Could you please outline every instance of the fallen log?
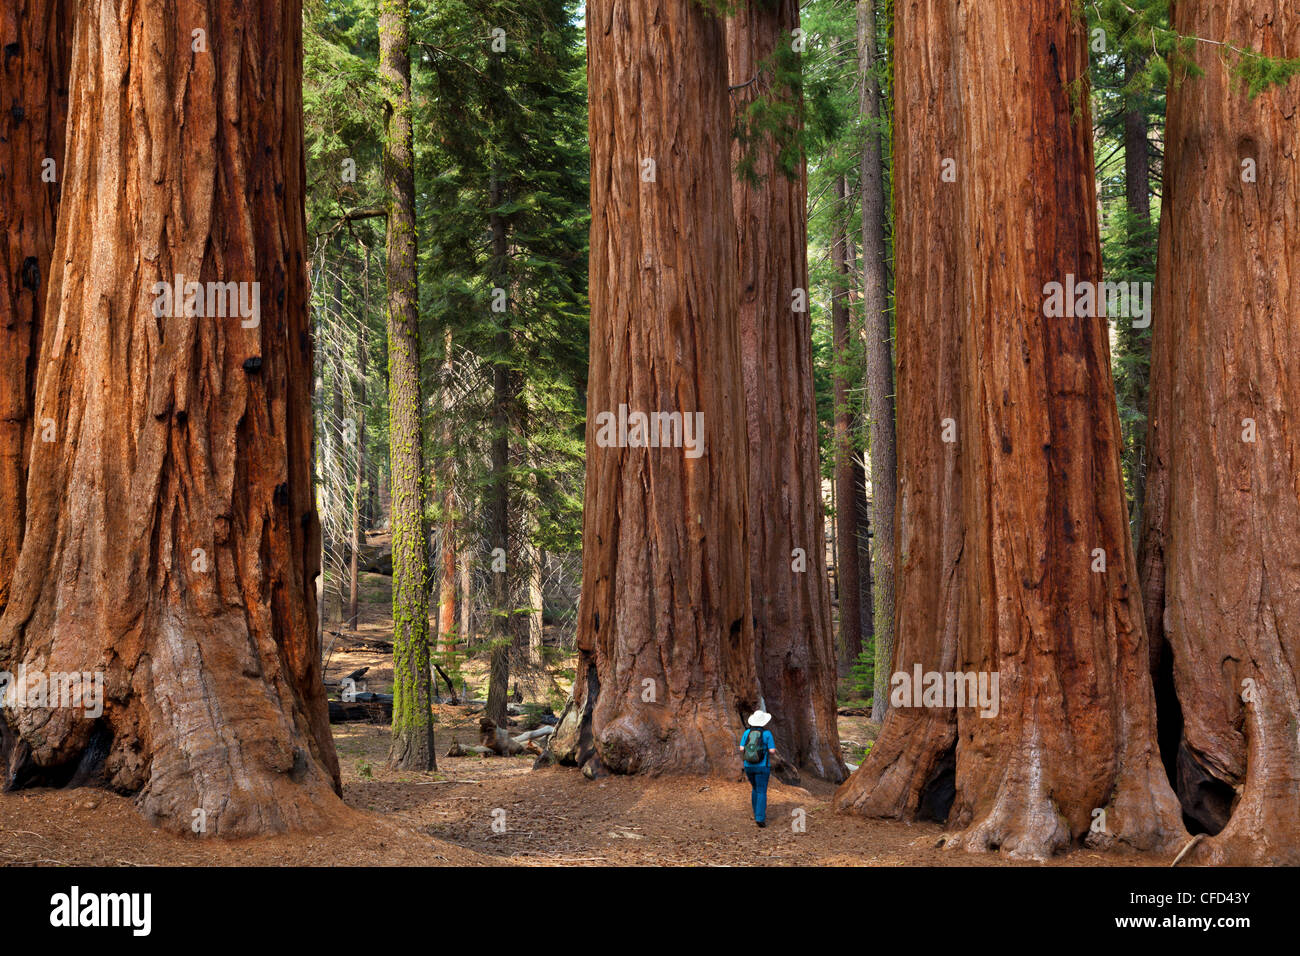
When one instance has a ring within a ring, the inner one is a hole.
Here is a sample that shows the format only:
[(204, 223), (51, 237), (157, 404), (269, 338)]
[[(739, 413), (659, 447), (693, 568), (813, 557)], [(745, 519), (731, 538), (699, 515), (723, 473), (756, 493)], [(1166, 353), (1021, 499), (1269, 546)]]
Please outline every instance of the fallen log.
[(485, 756), (493, 752), (489, 748), (480, 746), (474, 746), (466, 747), (457, 742), (453, 741), (445, 756), (450, 757), (459, 757), (476, 755), (481, 756)]
[(352, 701), (328, 701), (329, 717), (330, 723), (364, 722), (379, 723), (391, 722), (393, 709), (391, 695), (358, 694), (358, 698), (365, 697), (369, 699)]
[(513, 738), (504, 728), (499, 727), (489, 718), (482, 718), (480, 722), (480, 730), (481, 746), (477, 748), (462, 748), (469, 752), (485, 751), (501, 756), (516, 756), (526, 752), (541, 753), (542, 747), (539, 742), (544, 740), (554, 733), (554, 728), (549, 726), (525, 732)]
[(524, 745), (515, 741), (504, 728), (498, 727), (492, 719), (484, 717), (480, 721), (480, 732), (482, 745), (500, 756), (513, 756), (523, 753), (525, 749)]
[(343, 650), (371, 649), (381, 651), (391, 651), (393, 646), (391, 641), (356, 633), (328, 632), (337, 639)]
[(547, 725), (521, 734), (512, 738), (514, 742), (522, 745), (532, 740), (548, 737), (555, 732), (555, 727)]

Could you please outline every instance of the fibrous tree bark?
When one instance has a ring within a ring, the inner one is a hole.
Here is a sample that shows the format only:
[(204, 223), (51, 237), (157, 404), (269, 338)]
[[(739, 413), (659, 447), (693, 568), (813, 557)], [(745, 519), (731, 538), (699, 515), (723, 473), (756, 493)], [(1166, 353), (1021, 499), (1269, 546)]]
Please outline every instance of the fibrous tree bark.
[(1107, 322), (1097, 308), (1070, 308), (1055, 318), (1044, 305), (1049, 283), (1101, 281), (1085, 28), (1072, 0), (999, 0), (966, 10), (955, 72), (963, 104), (959, 163), (962, 321), (962, 479), (965, 534), (963, 620), (958, 666), (961, 672), (999, 674), (1000, 701), (996, 717), (959, 707), (955, 799), (950, 826), (962, 829), (951, 845), (1040, 859), (1083, 838), (1103, 811), (1093, 842), (1116, 839), (1142, 849), (1165, 848), (1184, 835), (1178, 806), (1159, 759), (1147, 645), (1119, 464), (1120, 433), (1109, 362)]
[[(898, 527), (875, 527), (876, 536), (891, 535), (898, 560), (895, 651), (883, 665), (886, 688), (892, 672), (948, 672), (954, 669), (958, 640), (963, 546), (960, 457), (956, 440), (961, 434), (960, 377), (961, 326), (956, 308), (958, 184), (943, 177), (944, 161), (956, 157), (960, 105), (951, 85), (954, 26), (952, 5), (942, 0), (922, 0), (899, 7), (895, 22), (894, 196), (896, 231), (895, 306), (898, 342)], [(836, 808), (876, 817), (945, 819), (952, 801), (956, 713), (953, 707), (890, 707), (870, 755), (834, 796)]]
[(68, 78), (73, 16), (68, 0), (17, 0), (0, 11), (0, 191), (0, 613), (7, 603), (11, 576), (23, 538), (28, 453), (33, 434), (32, 407), (39, 334), (43, 322), (63, 174)]
[[(694, 0), (596, 0), (587, 6), (592, 174), (591, 339), (581, 605), (577, 638), (579, 661), (573, 699), (551, 749), (562, 759), (580, 762), (588, 771), (738, 773), (741, 717), (757, 703), (748, 567), (745, 410), (738, 315), (724, 22)], [(673, 413), (703, 423), (698, 458), (685, 447), (602, 447), (596, 419), (601, 412), (617, 414), (620, 404), (633, 411)]]
[[(1250, 97), (1217, 46), (1199, 43), (1193, 56), (1203, 76), (1177, 76), (1170, 87), (1152, 367), (1150, 467), (1143, 539), (1143, 587), (1148, 627), (1172, 649), (1174, 678), (1183, 718), (1177, 786), (1193, 816), (1203, 787), (1227, 791), (1228, 820), (1198, 818), (1210, 830), (1224, 829), (1192, 850), (1191, 861), (1221, 864), (1300, 864), (1300, 741), (1295, 728), (1300, 705), (1295, 666), (1300, 653), (1300, 572), (1291, 556), (1300, 527), (1294, 441), (1300, 422), (1300, 383), (1293, 370), (1300, 305), (1300, 137), (1296, 129), (1300, 79)], [(1179, 32), (1278, 57), (1300, 57), (1300, 10), (1284, 2), (1189, 2), (1175, 5), (1172, 25)]]
[(424, 471), (420, 335), (418, 311), (410, 58), (410, 13), (408, 0), (379, 0), (380, 74), (385, 96), (386, 127), (383, 164), (388, 203), (387, 248), (389, 385), (394, 629), (394, 712), (389, 765), (414, 770), (430, 770), (436, 767), (431, 706), (428, 595), (428, 538), (425, 525), (426, 480)]
[[(907, 817), (942, 807), (946, 761), (955, 763), (949, 845), (1039, 859), (1091, 835), (1089, 842), (1166, 849), (1186, 835), (1156, 748), (1154, 704), (1119, 466), (1119, 428), (1109, 369), (1106, 320), (1092, 312), (1049, 318), (1043, 302), (1050, 282), (1100, 280), (1084, 31), (1066, 0), (1001, 0), (957, 13), (943, 4), (912, 4), (898, 12), (898, 305), (900, 352), (901, 476), (899, 630), (895, 672), (911, 666), (999, 681), (986, 717), (968, 702), (956, 708), (956, 745), (950, 744), (955, 699), (941, 694), (929, 716), (893, 710), (868, 761), (837, 795), (836, 805), (875, 815)], [(961, 461), (946, 463), (932, 450), (931, 474), (916, 481), (925, 431), (910, 425), (913, 408), (936, 415)], [(914, 375), (930, 371), (912, 359), (945, 352), (958, 358), (959, 381), (940, 371), (935, 410), (915, 405)], [(908, 184), (917, 174), (939, 192), (953, 186), (952, 204), (909, 215)], [(927, 621), (912, 586), (926, 586), (936, 608), (950, 603), (957, 587), (961, 605)], [(939, 99), (938, 128), (924, 131), (930, 95)], [(912, 327), (913, 315), (935, 317), (934, 328)], [(929, 349), (913, 336), (936, 337)]]
[[(33, 443), (27, 484), (25, 536), (0, 629), (0, 670), (103, 674), (104, 712), (97, 718), (87, 703), (9, 710), (1, 753), (8, 786), (97, 783), (132, 794), (146, 818), (171, 830), (236, 836), (324, 824), (343, 810), (321, 674), (313, 594), (321, 547), (310, 471), (312, 351), (308, 314), (301, 102), (301, 8), (291, 1), (268, 11), (197, 1), (179, 18), (161, 7), (97, 0), (80, 5), (73, 53), (64, 188), (37, 371), (34, 416), (53, 421), (53, 441)], [(213, 317), (213, 294), (188, 283), (236, 283), (217, 290), (228, 311)]]
[[(739, 271), (739, 314), (749, 450), (749, 550), (756, 667), (765, 708), (774, 715), (773, 731), (779, 752), (794, 766), (838, 783), (845, 775), (838, 739), (835, 692), (836, 660), (824, 550), (824, 529), (818, 457), (806, 243), (806, 166), (802, 160), (793, 176), (779, 164), (776, 141), (755, 143), (754, 177), (736, 177), (733, 187)], [(741, 6), (728, 23), (728, 58), (731, 87), (745, 91), (734, 110), (756, 96), (795, 98), (800, 94), (774, 78), (800, 20), (797, 0), (783, 0), (773, 5), (756, 0)]]
[[(897, 482), (894, 375), (891, 322), (888, 306), (888, 277), (881, 135), (870, 128), (865, 136), (861, 160), (861, 190), (863, 262), (862, 296), (866, 366), (866, 382), (871, 482), (871, 552), (872, 608), (875, 669), (872, 718), (882, 722), (888, 709), (889, 674), (893, 656), (896, 562), (894, 546)], [(881, 117), (879, 88), (875, 75), (877, 21), (875, 0), (857, 0), (857, 40), (861, 88), (860, 112), (870, 123)]]

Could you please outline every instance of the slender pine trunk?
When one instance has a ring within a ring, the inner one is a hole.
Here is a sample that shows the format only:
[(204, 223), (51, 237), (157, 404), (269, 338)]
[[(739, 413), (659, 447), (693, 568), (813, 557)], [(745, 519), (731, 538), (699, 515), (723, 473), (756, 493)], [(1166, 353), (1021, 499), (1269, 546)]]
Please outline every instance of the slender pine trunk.
[(384, 176), (388, 197), (387, 251), (389, 372), (394, 630), (393, 736), (389, 762), (394, 768), (427, 770), (436, 769), (431, 704), (428, 595), (428, 537), (425, 527), (426, 492), (423, 453), (422, 400), (416, 266), (417, 261), (410, 77), (410, 13), (408, 0), (380, 0), (380, 71), (386, 98), (386, 133), (384, 147)]

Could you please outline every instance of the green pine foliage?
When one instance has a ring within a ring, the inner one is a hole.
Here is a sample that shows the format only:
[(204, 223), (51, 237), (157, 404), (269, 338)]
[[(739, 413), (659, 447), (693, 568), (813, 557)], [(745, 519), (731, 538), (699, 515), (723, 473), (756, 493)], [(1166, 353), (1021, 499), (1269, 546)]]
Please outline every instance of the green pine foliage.
[[(1154, 283), (1162, 155), (1156, 143), (1162, 142), (1168, 68), (1165, 57), (1152, 53), (1151, 33), (1171, 37), (1162, 18), (1168, 16), (1163, 4), (1149, 3), (1133, 8), (1092, 7), (1089, 21), (1092, 99), (1104, 279), (1111, 282)], [(1152, 328), (1135, 327), (1131, 318), (1112, 318), (1112, 369), (1123, 444), (1121, 458), (1133, 535), (1138, 537), (1144, 484), (1147, 412)], [(1129, 112), (1142, 116), (1148, 130), (1149, 182), (1142, 184), (1149, 198), (1142, 212), (1128, 209), (1125, 167), (1125, 121)]]
[[(439, 465), (454, 461), (458, 549), (467, 548), (489, 565), (482, 511), (495, 478), (490, 469), (492, 374), (498, 365), (509, 369), (512, 398), (508, 482), (512, 514), (520, 518), (511, 541), (553, 554), (575, 554), (580, 548), (588, 324), (587, 305), (588, 180), (584, 35), (579, 3), (562, 0), (418, 2), (412, 4), (412, 60), (415, 127), (422, 372), (427, 400), (425, 458), (435, 492), (428, 499), (432, 528), (441, 516)], [(310, 240), (317, 355), (317, 473), (322, 511), (349, 506), (356, 463), (343, 434), (364, 419), (368, 471), (363, 475), (366, 500), (374, 499), (389, 469), (383, 297), (384, 197), (381, 176), (383, 105), (378, 70), (377, 8), (373, 0), (306, 0), (304, 11), (304, 94)], [(503, 261), (492, 260), (488, 222), (494, 213), (505, 223), (509, 250)], [(326, 583), (337, 588), (343, 555), (340, 540), (327, 541)], [(492, 311), (493, 288), (507, 289), (507, 312)], [(451, 381), (442, 376), (447, 331), (453, 348)], [(364, 324), (365, 362), (359, 352), (357, 323)]]
[[(588, 182), (584, 44), (576, 3), (560, 0), (514, 3), (497, 0), (458, 0), (426, 4), (417, 17), (417, 137), (417, 179), (420, 183), (421, 309), (431, 328), (429, 369), (441, 365), (447, 330), (462, 375), (453, 395), (455, 417), (433, 457), (456, 460), (463, 537), (480, 550), (487, 537), (484, 514), (497, 480), (507, 481), (513, 547), (563, 554), (580, 549), (588, 322), (587, 304)], [(510, 452), (508, 475), (495, 474), (491, 467), (493, 372), (506, 368), (511, 392), (507, 429)], [(507, 254), (494, 256), (491, 229), (494, 215), (505, 229)], [(513, 614), (528, 610), (512, 572)], [(513, 573), (521, 564), (512, 553), (508, 566)]]

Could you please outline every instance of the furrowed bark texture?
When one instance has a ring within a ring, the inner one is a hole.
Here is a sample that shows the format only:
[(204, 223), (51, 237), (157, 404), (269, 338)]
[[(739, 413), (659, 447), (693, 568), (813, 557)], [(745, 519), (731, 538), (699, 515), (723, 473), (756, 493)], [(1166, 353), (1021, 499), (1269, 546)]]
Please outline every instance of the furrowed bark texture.
[(35, 381), (35, 359), (45, 308), (63, 171), (72, 17), (67, 0), (13, 0), (0, 11), (0, 613), (8, 602), (9, 585), (23, 537), (28, 449), (33, 435), (32, 407)]
[[(959, 183), (941, 181), (942, 159), (956, 157), (961, 107), (952, 76), (953, 11), (947, 0), (915, 0), (897, 6), (895, 24), (895, 181), (896, 263), (895, 282), (898, 349), (898, 527), (876, 529), (878, 534), (893, 534), (898, 567), (896, 633), (892, 670), (910, 674), (918, 663), (924, 672), (953, 670), (958, 643), (963, 547), (959, 437), (963, 434), (959, 376), (961, 337), (956, 286), (959, 278), (956, 237)], [(870, 755), (834, 796), (835, 808), (874, 817), (944, 819), (951, 803), (956, 714), (952, 707), (890, 707)]]
[[(73, 705), (10, 710), (4, 748), (8, 786), (97, 782), (130, 794), (151, 823), (187, 833), (204, 810), (207, 834), (238, 836), (320, 825), (344, 811), (321, 676), (313, 584), (319, 569), (320, 539), (310, 473), (312, 350), (308, 316), (301, 97), (301, 11), (298, 2), (238, 10), (217, 2), (191, 3), (183, 16), (124, 0), (96, 0), (80, 5), (74, 41), (65, 181), (36, 386), (35, 417), (55, 421), (56, 441), (33, 444), (27, 494), (27, 530), (0, 631), (0, 670), (103, 673), (106, 697), (102, 718)], [(181, 274), (186, 282), (260, 282), (260, 322), (247, 328), (238, 313), (228, 318), (156, 315), (159, 287)], [(195, 51), (192, 30), (204, 30), (206, 52)]]
[[(1300, 566), (1293, 556), (1300, 525), (1296, 447), (1300, 421), (1300, 386), (1293, 365), (1300, 348), (1300, 109), (1300, 79), (1250, 98), (1216, 48), (1202, 43), (1194, 54), (1204, 76), (1179, 78), (1171, 84), (1153, 346), (1151, 462), (1143, 543), (1147, 620), (1172, 648), (1175, 683), (1184, 721), (1178, 786), (1185, 804), (1195, 803), (1198, 780), (1214, 779), (1238, 791), (1226, 828), (1192, 850), (1191, 861), (1231, 865), (1300, 863), (1300, 745), (1296, 725), (1300, 702), (1296, 676), (1300, 652)], [(1175, 29), (1277, 57), (1300, 57), (1300, 10), (1287, 2), (1178, 2), (1173, 10)]]
[[(961, 671), (1000, 673), (1000, 710), (994, 718), (960, 707), (955, 789), (952, 845), (1041, 859), (1085, 837), (1097, 808), (1106, 811), (1104, 830), (1093, 842), (1117, 839), (1142, 849), (1166, 848), (1184, 835), (1179, 808), (1159, 761), (1147, 645), (1121, 481), (1119, 425), (1111, 380), (1106, 319), (1044, 316), (1046, 283), (1100, 280), (1085, 31), (1071, 0), (1000, 0), (971, 6), (960, 15), (957, 82), (964, 104), (960, 161), (963, 348), (963, 434), (960, 439), (966, 543)], [(1094, 570), (1101, 552), (1106, 570)]]
[[(746, 528), (747, 456), (732, 204), (725, 34), (723, 22), (692, 0), (594, 0), (587, 11), (592, 173), (591, 339), (582, 597), (577, 640), (580, 656), (574, 699), (556, 751), (589, 767), (587, 771), (738, 773), (741, 717), (757, 703)], [(596, 417), (622, 404), (633, 411), (703, 413), (703, 455), (690, 459), (683, 448), (599, 447)]]
[(416, 266), (417, 257), (410, 65), (410, 12), (407, 0), (381, 0), (379, 9), (380, 73), (386, 96), (386, 132), (384, 146), (384, 180), (388, 197), (387, 246), (390, 447), (392, 480), (391, 522), (393, 555), (394, 657), (394, 703), (389, 766), (415, 770), (436, 769), (431, 704), (428, 593), (428, 538), (425, 525), (426, 486), (423, 454), (421, 357)]
[[(739, 269), (741, 345), (749, 445), (749, 543), (756, 668), (779, 752), (794, 766), (836, 783), (846, 776), (838, 739), (835, 688), (836, 663), (828, 578), (824, 558), (824, 531), (818, 456), (806, 250), (806, 168), (802, 160), (793, 179), (777, 163), (774, 143), (757, 143), (754, 183), (737, 176), (733, 185)], [(772, 62), (800, 23), (797, 0), (783, 0), (771, 7), (756, 1), (742, 6), (728, 24), (728, 58), (731, 87), (751, 83), (749, 96), (732, 106), (740, 110), (754, 96), (792, 96), (773, 84)], [(802, 550), (802, 566), (796, 571), (796, 549)]]

